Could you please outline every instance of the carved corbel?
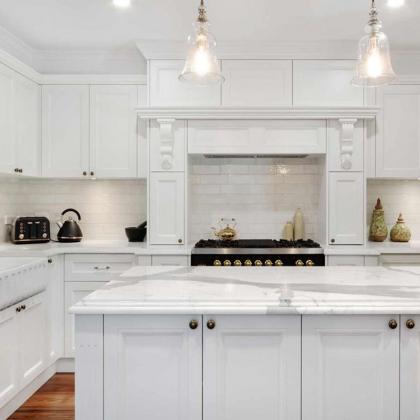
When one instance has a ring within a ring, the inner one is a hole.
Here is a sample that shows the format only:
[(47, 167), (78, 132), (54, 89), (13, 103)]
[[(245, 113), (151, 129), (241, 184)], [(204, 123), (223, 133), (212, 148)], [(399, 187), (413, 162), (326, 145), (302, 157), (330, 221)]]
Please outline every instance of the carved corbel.
[(174, 154), (174, 127), (175, 119), (157, 119), (160, 129), (160, 145), (161, 165), (162, 169), (166, 170), (170, 170), (173, 166)]
[(354, 151), (354, 140), (355, 124), (357, 123), (357, 119), (338, 119), (341, 126), (340, 143), (341, 168), (345, 170), (350, 170), (353, 164), (352, 159)]

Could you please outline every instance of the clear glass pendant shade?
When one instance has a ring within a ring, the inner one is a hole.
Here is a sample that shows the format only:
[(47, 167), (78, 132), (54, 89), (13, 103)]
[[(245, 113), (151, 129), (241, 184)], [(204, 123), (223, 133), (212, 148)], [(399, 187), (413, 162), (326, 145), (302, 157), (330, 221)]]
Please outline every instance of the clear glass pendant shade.
[(179, 80), (189, 82), (198, 85), (206, 85), (223, 82), (224, 78), (220, 69), (220, 64), (215, 52), (216, 44), (215, 38), (209, 30), (209, 25), (206, 18), (204, 6), (202, 2), (199, 10), (200, 14), (198, 20), (194, 25), (194, 32), (187, 38), (188, 50), (186, 61), (182, 72), (179, 77)]
[(353, 85), (363, 87), (378, 87), (386, 85), (393, 81), (396, 77), (392, 67), (389, 42), (387, 37), (384, 33), (380, 31), (382, 25), (377, 16), (377, 11), (373, 1), (370, 16), (371, 18), (366, 29), (367, 34), (359, 41), (358, 58), (358, 62), (355, 76), (352, 82)]

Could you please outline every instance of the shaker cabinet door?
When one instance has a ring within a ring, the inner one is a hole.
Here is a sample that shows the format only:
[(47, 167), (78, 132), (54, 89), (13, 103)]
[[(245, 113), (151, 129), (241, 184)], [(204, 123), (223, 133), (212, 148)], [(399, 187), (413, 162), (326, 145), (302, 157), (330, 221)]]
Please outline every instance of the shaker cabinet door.
[(377, 105), (381, 108), (377, 118), (376, 149), (376, 177), (405, 178), (418, 178), (420, 175), (420, 85), (393, 85), (378, 90), (377, 99)]
[(302, 420), (336, 420), (340, 419), (357, 420), (399, 420), (399, 328), (391, 329), (388, 324), (393, 317), (397, 322), (399, 317), (370, 315), (364, 316), (341, 316), (328, 315), (324, 316), (304, 316), (302, 326)]
[[(124, 420), (141, 419), (166, 420), (170, 419), (189, 420), (202, 420), (202, 334), (201, 317), (179, 316), (104, 316), (104, 420)], [(189, 324), (194, 319), (199, 323), (195, 329), (190, 328)]]
[[(203, 326), (203, 406), (204, 420), (253, 420), (257, 419), (272, 420), (300, 420), (301, 402), (301, 316), (231, 316), (204, 317)], [(210, 329), (212, 325), (207, 323), (215, 322), (214, 328)]]

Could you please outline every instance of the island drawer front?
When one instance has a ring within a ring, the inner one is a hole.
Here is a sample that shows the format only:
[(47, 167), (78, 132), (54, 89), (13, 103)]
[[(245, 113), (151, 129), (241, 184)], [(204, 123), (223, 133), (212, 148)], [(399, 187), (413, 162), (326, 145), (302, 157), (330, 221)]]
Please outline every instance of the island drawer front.
[(109, 281), (116, 278), (135, 264), (135, 256), (131, 254), (74, 254), (65, 256), (65, 282), (78, 281)]
[(383, 265), (420, 265), (420, 255), (418, 254), (385, 254), (387, 255), (382, 255), (380, 258), (382, 266)]
[(156, 255), (152, 256), (152, 265), (155, 266), (189, 266), (190, 260), (191, 259), (187, 256), (183, 255)]

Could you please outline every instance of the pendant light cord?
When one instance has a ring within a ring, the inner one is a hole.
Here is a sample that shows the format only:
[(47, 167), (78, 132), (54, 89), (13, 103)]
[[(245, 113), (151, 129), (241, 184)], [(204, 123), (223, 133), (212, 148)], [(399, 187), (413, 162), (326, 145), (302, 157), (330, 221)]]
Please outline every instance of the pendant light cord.
[(199, 14), (198, 15), (197, 21), (200, 23), (204, 23), (208, 22), (205, 5), (204, 4), (204, 0), (200, 0), (200, 5), (198, 9)]

